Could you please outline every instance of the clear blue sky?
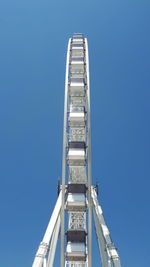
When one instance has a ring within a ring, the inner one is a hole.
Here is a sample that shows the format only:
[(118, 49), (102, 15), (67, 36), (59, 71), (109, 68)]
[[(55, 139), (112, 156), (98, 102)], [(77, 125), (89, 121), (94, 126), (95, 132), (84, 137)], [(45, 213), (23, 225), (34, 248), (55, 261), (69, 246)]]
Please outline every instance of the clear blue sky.
[[(63, 109), (65, 61), (68, 38), (75, 32), (84, 32), (89, 42), (91, 83), (92, 135), (92, 164), (93, 182), (100, 181), (100, 197), (106, 220), (110, 230), (112, 238), (119, 250), (123, 267), (149, 267), (150, 233), (149, 229), (150, 223), (149, 207), (150, 199), (150, 168), (149, 164), (150, 156), (150, 59), (150, 2), (146, 0), (90, 0), (74, 1), (66, 0), (62, 1), (40, 0), (1, 0), (0, 5), (0, 114), (1, 118), (0, 143), (0, 240), (0, 267), (30, 267), (38, 245), (41, 240), (57, 197), (57, 179), (61, 174), (62, 137), (63, 129)], [(93, 236), (93, 267), (99, 267), (96, 240)], [(54, 267), (59, 266), (57, 258)]]

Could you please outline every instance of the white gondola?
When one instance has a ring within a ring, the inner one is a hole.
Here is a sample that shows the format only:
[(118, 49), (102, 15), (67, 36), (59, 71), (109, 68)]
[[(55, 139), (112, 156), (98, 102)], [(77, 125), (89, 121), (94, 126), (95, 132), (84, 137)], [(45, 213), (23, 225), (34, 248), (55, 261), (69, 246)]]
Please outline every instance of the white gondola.
[(84, 47), (82, 46), (73, 46), (72, 44), (72, 49), (71, 53), (72, 57), (83, 57), (84, 55)]
[(86, 159), (85, 150), (83, 149), (69, 149), (68, 156), (68, 162), (70, 166), (78, 166), (76, 165), (80, 166), (85, 165), (85, 157)]
[(85, 165), (86, 161), (86, 147), (85, 142), (71, 142), (69, 143), (68, 156), (68, 164), (71, 166), (81, 166)]
[(67, 211), (68, 210), (73, 211), (77, 210), (78, 211), (82, 211), (86, 209), (86, 199), (85, 194), (81, 193), (68, 193), (66, 204)]
[(85, 261), (86, 257), (86, 251), (85, 244), (83, 243), (78, 243), (68, 242), (67, 245), (66, 252), (66, 256), (68, 261)]
[(72, 44), (83, 44), (84, 43), (84, 39), (79, 37), (77, 38), (73, 38), (72, 40)]
[(71, 43), (71, 49), (72, 47), (71, 52), (71, 57), (84, 57), (85, 52), (84, 48), (84, 44)]
[(70, 128), (71, 127), (84, 127), (85, 125), (85, 111), (84, 107), (72, 107), (71, 105), (70, 109), (69, 116), (68, 120)]
[(86, 161), (86, 147), (85, 142), (71, 142), (69, 143), (68, 158), (68, 164), (71, 166), (81, 166), (85, 165)]
[(70, 96), (85, 96), (85, 85), (83, 79), (71, 79), (69, 86), (69, 92)]
[(84, 74), (85, 70), (84, 58), (80, 57), (79, 58), (73, 57), (72, 59), (71, 57), (70, 68), (70, 73), (73, 74)]
[[(65, 92), (64, 117), (63, 155), (62, 166), (62, 185), (57, 188), (60, 189), (59, 196), (50, 220), (43, 238), (38, 248), (32, 267), (47, 267), (54, 266), (54, 259), (56, 251), (57, 242), (59, 238), (60, 226), (61, 228), (61, 242), (60, 246), (61, 250), (60, 267), (92, 267), (92, 211), (93, 209), (94, 219), (101, 259), (101, 265), (99, 261), (96, 266), (105, 266), (121, 267), (119, 256), (110, 237), (109, 231), (106, 225), (101, 207), (98, 202), (97, 192), (95, 186), (91, 186), (91, 163), (90, 118), (90, 99), (89, 76), (89, 70), (88, 49), (87, 40), (81, 33), (76, 33), (69, 40), (67, 55), (66, 69)], [(68, 229), (66, 233), (66, 218), (68, 218)]]

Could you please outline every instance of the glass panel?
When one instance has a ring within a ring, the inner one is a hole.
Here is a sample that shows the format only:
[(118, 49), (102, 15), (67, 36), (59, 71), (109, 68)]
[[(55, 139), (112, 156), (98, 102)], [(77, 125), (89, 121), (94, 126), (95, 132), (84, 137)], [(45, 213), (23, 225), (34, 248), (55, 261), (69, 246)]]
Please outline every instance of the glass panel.
[(84, 47), (84, 44), (78, 44), (74, 43), (76, 44), (71, 44), (72, 47)]
[(82, 78), (72, 78), (71, 77), (70, 82), (75, 83), (84, 83), (84, 79)]
[(74, 65), (70, 70), (71, 74), (84, 74), (85, 73), (84, 70), (84, 65), (78, 66), (80, 65), (76, 66)]
[(84, 61), (84, 57), (71, 57), (71, 61)]

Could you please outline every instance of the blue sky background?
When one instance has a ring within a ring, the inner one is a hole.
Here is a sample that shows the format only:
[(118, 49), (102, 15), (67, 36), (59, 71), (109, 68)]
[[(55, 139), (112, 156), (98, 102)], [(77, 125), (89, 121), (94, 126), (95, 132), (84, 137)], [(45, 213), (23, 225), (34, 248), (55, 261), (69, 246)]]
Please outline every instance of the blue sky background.
[[(21, 0), (0, 0), (0, 114), (1, 118), (0, 143), (0, 241), (0, 267), (30, 267), (39, 243), (42, 238), (57, 197), (57, 180), (61, 173), (62, 138), (63, 128), (63, 110), (65, 62), (68, 38), (75, 32), (84, 32), (89, 42), (91, 85), (92, 153), (92, 165), (93, 183), (100, 182), (100, 197), (105, 217), (113, 239), (119, 251), (123, 267), (149, 267), (150, 234), (149, 230), (150, 220), (149, 210), (150, 196), (150, 168), (149, 164), (150, 156), (150, 78), (149, 74), (150, 68), (150, 2), (146, 0), (104, 0), (81, 1)], [(93, 266), (99, 267), (98, 259), (97, 242), (93, 233)], [(59, 266), (59, 253), (54, 267)]]

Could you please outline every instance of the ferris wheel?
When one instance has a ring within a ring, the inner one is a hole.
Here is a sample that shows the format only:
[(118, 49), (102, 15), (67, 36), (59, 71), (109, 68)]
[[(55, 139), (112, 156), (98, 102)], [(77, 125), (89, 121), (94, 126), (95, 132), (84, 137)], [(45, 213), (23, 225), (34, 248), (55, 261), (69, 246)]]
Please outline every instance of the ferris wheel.
[(56, 249), (59, 233), (60, 232), (61, 240), (60, 263), (60, 267), (92, 267), (92, 217), (93, 217), (97, 236), (100, 255), (100, 259), (97, 266), (108, 267), (121, 267), (120, 259), (117, 251), (111, 239), (110, 234), (105, 222), (101, 206), (98, 201), (97, 192), (97, 188), (92, 185), (91, 166), (91, 136), (90, 113), (90, 93), (89, 70), (88, 43), (83, 34), (77, 33), (69, 39), (67, 52), (66, 67), (65, 89), (64, 110), (63, 152), (62, 159), (62, 183), (59, 188), (59, 195), (47, 228), (42, 241), (40, 244), (34, 259), (32, 267), (55, 267), (54, 262)]

